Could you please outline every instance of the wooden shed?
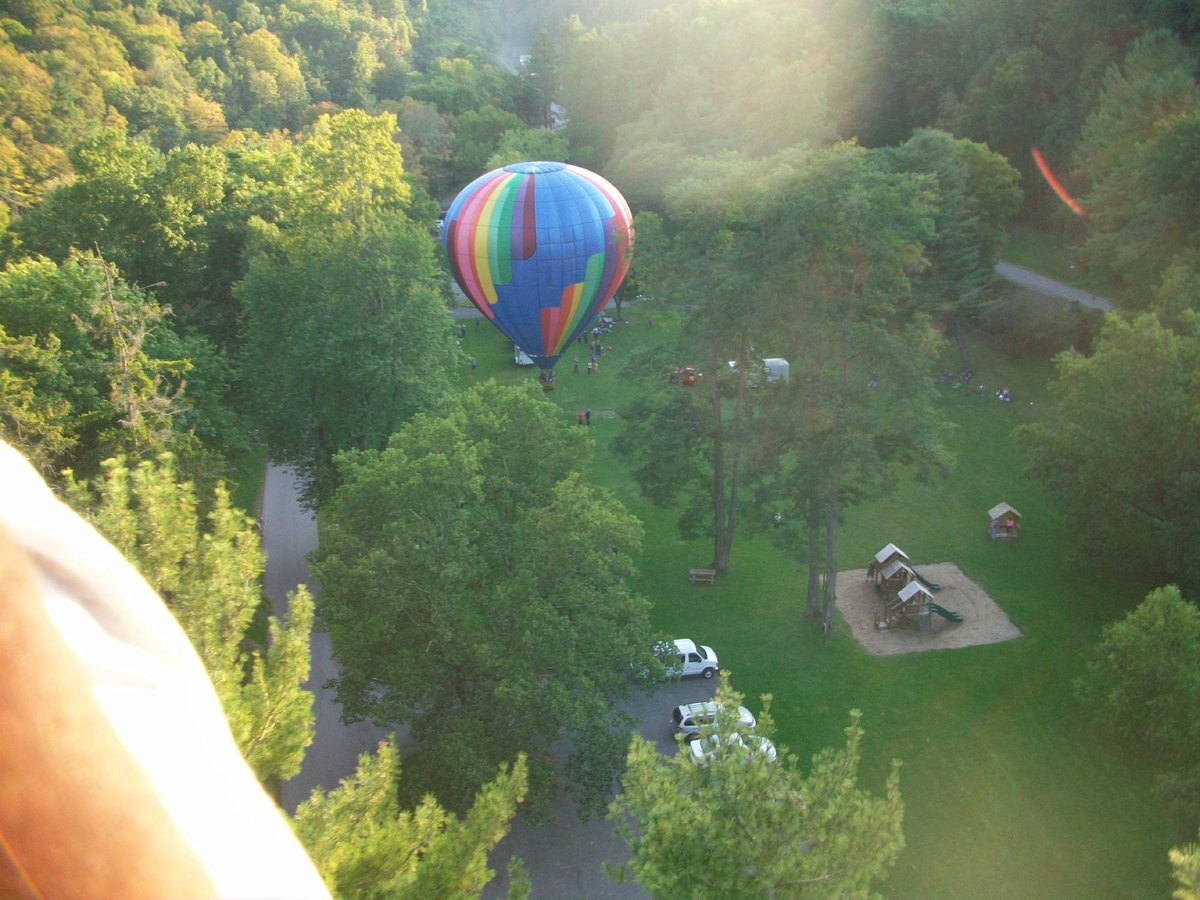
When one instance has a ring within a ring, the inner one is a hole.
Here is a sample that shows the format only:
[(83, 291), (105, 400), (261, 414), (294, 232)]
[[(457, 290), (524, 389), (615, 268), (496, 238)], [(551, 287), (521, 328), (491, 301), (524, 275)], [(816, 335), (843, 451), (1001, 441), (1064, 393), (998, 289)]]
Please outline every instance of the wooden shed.
[(988, 510), (990, 536), (994, 539), (1016, 539), (1020, 537), (1020, 522), (1022, 517), (1019, 511), (1006, 502), (1002, 502)]

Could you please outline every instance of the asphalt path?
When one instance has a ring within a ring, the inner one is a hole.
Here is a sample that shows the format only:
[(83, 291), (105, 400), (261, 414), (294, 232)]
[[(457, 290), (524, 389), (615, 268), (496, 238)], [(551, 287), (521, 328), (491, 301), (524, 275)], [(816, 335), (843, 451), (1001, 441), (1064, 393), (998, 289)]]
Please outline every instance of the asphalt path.
[[(327, 790), (337, 786), (340, 780), (353, 774), (360, 754), (374, 749), (389, 733), (368, 723), (344, 724), (341, 720), (341, 707), (325, 684), (338, 673), (328, 633), (314, 631), (311, 642), (312, 665), (309, 678), (304, 686), (314, 694), (315, 738), (307, 752), (300, 773), (282, 786), (281, 799), (284, 807), (290, 814), (317, 786)], [(317, 528), (315, 516), (300, 503), (300, 483), (291, 467), (272, 465), (268, 467), (260, 509), (263, 545), (266, 552), (264, 589), (271, 600), (274, 616), (281, 617), (287, 612), (287, 595), (299, 584), (307, 584), (311, 593), (317, 594), (320, 588), (308, 578), (306, 555), (317, 546)]]
[[(506, 896), (508, 887), (506, 868), (510, 857), (517, 856), (524, 862), (531, 881), (531, 895), (534, 900), (557, 900), (561, 898), (587, 898), (591, 900), (645, 898), (650, 895), (637, 884), (617, 884), (604, 875), (603, 862), (617, 865), (629, 860), (628, 848), (607, 819), (594, 817), (585, 822), (580, 821), (573, 801), (561, 791), (545, 824), (532, 825), (518, 817), (505, 840), (494, 851), (489, 862), (496, 874), (483, 893), (484, 900), (497, 900)], [(692, 678), (667, 684), (651, 692), (636, 692), (622, 706), (640, 722), (638, 733), (655, 744), (665, 755), (679, 752), (670, 725), (670, 714), (677, 705), (711, 699), (718, 683), (717, 679)], [(561, 763), (570, 748), (564, 742), (555, 747), (555, 756)]]
[(996, 264), (994, 268), (997, 275), (1007, 281), (1044, 296), (1059, 298), (1091, 308), (1107, 311), (1111, 310), (1111, 302), (1105, 298), (1025, 268), (1006, 262), (1001, 261)]

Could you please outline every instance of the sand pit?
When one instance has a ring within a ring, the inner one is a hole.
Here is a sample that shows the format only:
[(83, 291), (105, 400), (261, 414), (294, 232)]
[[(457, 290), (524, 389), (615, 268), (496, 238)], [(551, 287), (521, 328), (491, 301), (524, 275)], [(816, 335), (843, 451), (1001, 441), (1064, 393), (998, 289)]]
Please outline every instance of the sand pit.
[(997, 604), (953, 563), (914, 564), (914, 568), (930, 581), (941, 584), (941, 589), (933, 594), (937, 604), (962, 615), (962, 623), (954, 623), (936, 615), (932, 617), (932, 628), (924, 633), (912, 628), (881, 630), (874, 628), (874, 615), (883, 610), (883, 596), (866, 577), (866, 569), (839, 572), (837, 582), (837, 606), (859, 643), (872, 655), (889, 655), (955, 648), (1006, 641), (1022, 636), (1020, 631)]

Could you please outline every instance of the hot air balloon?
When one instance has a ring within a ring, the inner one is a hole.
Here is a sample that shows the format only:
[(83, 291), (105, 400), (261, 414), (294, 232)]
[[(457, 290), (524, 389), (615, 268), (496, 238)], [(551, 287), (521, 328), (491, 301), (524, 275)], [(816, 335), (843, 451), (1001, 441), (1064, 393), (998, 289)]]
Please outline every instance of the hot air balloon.
[(458, 194), (445, 216), (441, 237), (452, 273), (460, 287), (482, 313), (548, 374), (555, 362), (613, 296), (628, 271), (632, 255), (633, 231), (630, 210), (620, 193), (605, 179), (585, 169), (559, 162), (523, 162), (500, 167), (477, 178)]

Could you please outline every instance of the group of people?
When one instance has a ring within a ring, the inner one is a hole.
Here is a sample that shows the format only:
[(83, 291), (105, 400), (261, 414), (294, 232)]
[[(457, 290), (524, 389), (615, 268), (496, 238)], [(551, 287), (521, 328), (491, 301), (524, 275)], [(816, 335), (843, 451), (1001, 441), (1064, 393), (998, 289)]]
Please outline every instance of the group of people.
[(592, 415), (590, 408), (585, 410), (579, 410), (577, 413), (577, 420), (579, 425), (585, 425), (590, 427)]

